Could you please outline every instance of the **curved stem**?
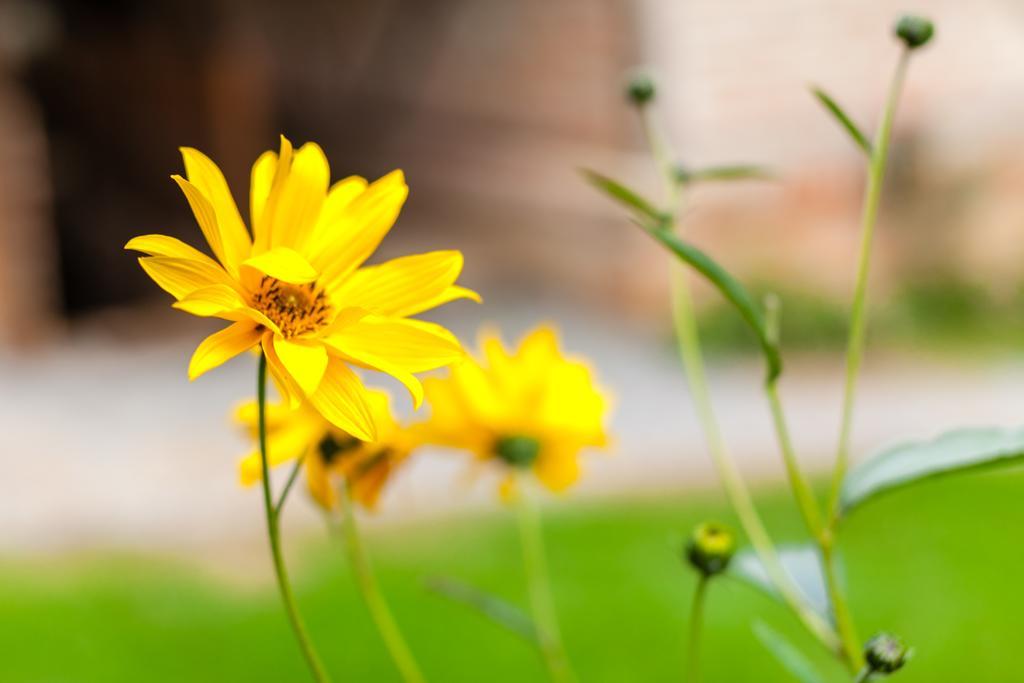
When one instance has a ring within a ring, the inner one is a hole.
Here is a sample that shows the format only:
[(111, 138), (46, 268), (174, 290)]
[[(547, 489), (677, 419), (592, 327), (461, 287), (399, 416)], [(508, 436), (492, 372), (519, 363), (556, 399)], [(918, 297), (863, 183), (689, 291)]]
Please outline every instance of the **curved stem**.
[(892, 126), (909, 59), (910, 52), (904, 48), (897, 65), (875, 143), (873, 147), (867, 175), (867, 184), (862, 214), (862, 232), (851, 312), (841, 423), (829, 505), (830, 524), (834, 525), (842, 482), (847, 470), (854, 404), (858, 377), (863, 355), (866, 330), (866, 296), (873, 240), (881, 194), (888, 156)]
[(285, 485), (282, 490), (274, 507), (274, 515), (279, 518), (284, 505), (301, 469), (306, 456), (304, 455), (296, 459)]
[(349, 560), (362, 596), (380, 635), (396, 667), (406, 683), (424, 683), (424, 678), (411, 651), (406, 642), (381, 592), (360, 535), (350, 497), (346, 485), (339, 486), (339, 497), (343, 518), (343, 528)]
[(855, 678), (854, 683), (864, 683), (869, 680), (872, 673), (872, 670), (866, 664), (858, 673)]
[(696, 683), (699, 679), (699, 663), (700, 643), (703, 625), (704, 607), (709, 577), (701, 572), (696, 586), (691, 609), (689, 643), (688, 644), (687, 683)]
[(562, 639), (549, 581), (539, 509), (533, 501), (525, 481), (520, 478), (516, 500), (519, 528), (530, 601), (540, 650), (549, 671), (551, 679), (557, 683), (574, 683), (576, 678), (568, 659)]
[(267, 448), (266, 421), (266, 384), (267, 364), (266, 357), (261, 354), (258, 369), (257, 393), (258, 401), (258, 427), (262, 474), (262, 487), (268, 535), (275, 573), (280, 594), (293, 631), (312, 675), (318, 683), (328, 683), (330, 679), (314, 647), (299, 613), (289, 579), (281, 550), (278, 511), (274, 505), (271, 490)]

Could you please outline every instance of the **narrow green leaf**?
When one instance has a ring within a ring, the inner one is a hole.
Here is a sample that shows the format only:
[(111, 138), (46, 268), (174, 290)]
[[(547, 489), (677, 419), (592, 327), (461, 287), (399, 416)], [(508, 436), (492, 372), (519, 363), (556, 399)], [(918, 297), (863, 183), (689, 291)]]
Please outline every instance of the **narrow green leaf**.
[(659, 226), (666, 224), (669, 219), (665, 213), (657, 208), (654, 204), (620, 183), (608, 177), (588, 169), (581, 169), (584, 178), (592, 185), (614, 200), (631, 210), (639, 217), (649, 220)]
[(819, 101), (835, 118), (851, 137), (855, 143), (859, 147), (870, 157), (872, 153), (872, 145), (870, 141), (834, 99), (822, 90), (818, 88), (812, 88), (812, 92)]
[(947, 432), (930, 441), (906, 443), (889, 448), (871, 457), (850, 471), (845, 478), (841, 494), (841, 511), (845, 513), (882, 494), (929, 479), (990, 467), (1014, 465), (1024, 462), (1024, 428), (1012, 430), (993, 428), (969, 428)]
[(486, 618), (520, 636), (535, 645), (539, 644), (537, 633), (531, 618), (521, 610), (502, 599), (470, 585), (448, 577), (432, 577), (425, 580), (425, 586), (433, 592), (452, 601), (470, 607)]
[(697, 248), (683, 240), (671, 230), (663, 229), (639, 223), (644, 230), (681, 260), (695, 269), (715, 286), (720, 292), (737, 310), (756, 335), (765, 357), (768, 370), (768, 380), (773, 381), (781, 372), (782, 364), (778, 348), (773, 342), (761, 310), (744, 287), (723, 268), (706, 254)]
[(687, 183), (707, 181), (720, 181), (754, 179), (768, 179), (773, 176), (767, 169), (753, 165), (724, 165), (692, 170), (681, 167), (676, 169), (676, 177), (679, 183)]
[[(779, 546), (778, 552), (780, 561), (785, 571), (800, 590), (810, 606), (824, 618), (831, 613), (820, 553), (814, 545), (806, 545)], [(746, 548), (735, 554), (725, 574), (742, 581), (762, 591), (774, 599), (783, 601), (766, 569), (754, 550), (750, 548)]]
[(753, 624), (753, 631), (762, 644), (772, 653), (780, 664), (801, 683), (823, 683), (824, 680), (809, 659), (785, 637), (762, 620), (756, 619)]

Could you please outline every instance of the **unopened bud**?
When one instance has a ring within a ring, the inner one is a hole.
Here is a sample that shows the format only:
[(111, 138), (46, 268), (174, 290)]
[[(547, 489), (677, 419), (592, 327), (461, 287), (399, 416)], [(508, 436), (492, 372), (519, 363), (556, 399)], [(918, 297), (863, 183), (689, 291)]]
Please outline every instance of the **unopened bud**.
[(656, 87), (654, 81), (648, 74), (642, 73), (638, 73), (630, 79), (627, 86), (626, 93), (629, 99), (633, 104), (641, 107), (647, 104), (653, 100), (656, 94)]
[(864, 656), (868, 666), (872, 672), (887, 674), (895, 672), (904, 665), (908, 657), (908, 648), (900, 638), (888, 633), (879, 633), (870, 639), (865, 646)]
[(696, 527), (686, 545), (686, 556), (691, 565), (706, 576), (710, 576), (720, 573), (726, 569), (735, 551), (736, 541), (734, 533), (722, 524), (711, 522), (703, 522)]
[(895, 33), (905, 44), (910, 49), (915, 49), (928, 43), (933, 36), (934, 32), (934, 26), (932, 22), (926, 18), (914, 15), (905, 15), (898, 20), (895, 29)]

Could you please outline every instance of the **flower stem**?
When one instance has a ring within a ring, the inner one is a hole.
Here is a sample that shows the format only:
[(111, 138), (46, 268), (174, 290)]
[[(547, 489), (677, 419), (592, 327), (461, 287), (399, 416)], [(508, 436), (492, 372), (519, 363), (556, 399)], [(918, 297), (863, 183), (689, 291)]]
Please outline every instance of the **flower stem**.
[(892, 127), (909, 60), (910, 51), (904, 48), (897, 64), (870, 159), (862, 217), (862, 233), (850, 321), (842, 411), (836, 458), (828, 507), (828, 522), (821, 535), (821, 542), (827, 585), (846, 659), (853, 672), (859, 670), (864, 664), (859, 639), (844, 594), (838, 583), (834, 564), (833, 537), (838, 518), (840, 493), (848, 467), (853, 414), (858, 378), (864, 352), (867, 319), (866, 308), (868, 279), (874, 234), (888, 158)]
[(515, 502), (518, 514), (518, 522), (530, 601), (540, 650), (549, 671), (551, 679), (556, 683), (575, 683), (576, 677), (570, 665), (562, 639), (549, 580), (542, 531), (540, 512), (532, 498), (525, 481), (520, 478)]
[[(782, 566), (773, 543), (734, 461), (724, 442), (714, 414), (707, 383), (696, 317), (690, 287), (684, 270), (673, 266), (671, 286), (673, 318), (679, 353), (683, 363), (696, 413), (728, 499), (754, 549), (783, 600), (794, 612), (806, 628), (830, 650), (837, 650), (839, 643), (838, 636), (830, 624), (812, 609)], [(673, 174), (672, 158), (665, 135), (660, 131), (649, 107), (643, 107), (640, 112), (645, 137), (663, 176), (671, 228), (675, 229), (680, 210), (681, 196), (679, 184)]]
[(870, 667), (866, 665), (857, 673), (854, 683), (866, 683), (869, 679), (872, 673), (872, 671)]
[(842, 412), (835, 466), (829, 503), (829, 522), (833, 527), (838, 510), (839, 496), (843, 479), (847, 471), (854, 404), (858, 377), (863, 355), (866, 330), (866, 296), (873, 240), (884, 177), (886, 169), (892, 126), (909, 59), (910, 52), (904, 48), (895, 70), (876, 140), (873, 146), (867, 176), (867, 184), (862, 214), (862, 232), (850, 322)]
[(372, 568), (356, 522), (356, 518), (347, 488), (344, 484), (339, 487), (339, 497), (343, 518), (343, 529), (345, 536), (347, 553), (361, 594), (382, 639), (396, 667), (406, 683), (424, 683), (424, 678), (411, 651), (406, 642), (381, 592)]
[(258, 369), (257, 395), (258, 399), (258, 426), (262, 473), (262, 487), (269, 542), (279, 591), (293, 631), (313, 677), (318, 683), (328, 683), (330, 679), (314, 647), (298, 610), (285, 565), (281, 548), (278, 509), (274, 506), (271, 489), (267, 447), (266, 420), (266, 384), (267, 364), (266, 357), (261, 354)]
[(705, 599), (710, 578), (705, 574), (701, 573), (695, 589), (691, 611), (688, 649), (687, 672), (686, 679), (687, 683), (697, 683), (699, 679), (699, 665), (700, 643), (703, 625)]

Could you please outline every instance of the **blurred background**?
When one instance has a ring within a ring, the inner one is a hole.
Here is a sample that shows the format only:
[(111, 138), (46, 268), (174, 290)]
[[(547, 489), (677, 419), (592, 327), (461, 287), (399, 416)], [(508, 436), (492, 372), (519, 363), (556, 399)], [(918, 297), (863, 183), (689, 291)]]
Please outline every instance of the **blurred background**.
[[(282, 134), (324, 146), (335, 178), (405, 169), (412, 195), (377, 259), (444, 247), (465, 252), (464, 283), (482, 293), (486, 304), (454, 303), (430, 315), (472, 343), (481, 324), (498, 324), (510, 342), (536, 322), (556, 321), (568, 350), (588, 357), (615, 399), (613, 451), (589, 455), (579, 492), (549, 503), (570, 645), (590, 681), (675, 680), (691, 579), (675, 558), (690, 524), (711, 513), (727, 518), (671, 343), (666, 256), (578, 176), (579, 167), (596, 168), (656, 197), (659, 185), (622, 85), (637, 66), (649, 68), (659, 82), (658, 108), (685, 167), (752, 163), (771, 170), (771, 179), (697, 186), (688, 197), (685, 228), (693, 239), (758, 292), (780, 293), (788, 369), (782, 385), (801, 457), (817, 477), (829, 470), (839, 415), (842, 361), (864, 176), (862, 155), (808, 93), (809, 85), (822, 86), (871, 132), (899, 49), (890, 29), (899, 13), (912, 9), (935, 19), (938, 38), (912, 64), (897, 120), (872, 274), (870, 345), (853, 440), (859, 457), (895, 440), (926, 438), (956, 424), (1013, 425), (1021, 421), (1024, 323), (1024, 7), (1017, 1), (806, 0), (541, 0), (108, 2), (0, 0), (0, 316), (0, 629), (12, 652), (0, 658), (3, 681), (302, 680), (272, 589), (257, 491), (236, 486), (236, 461), (248, 447), (227, 420), (231, 406), (254, 393), (254, 362), (243, 357), (190, 385), (184, 372), (193, 347), (216, 326), (177, 312), (121, 246), (134, 235), (159, 232), (200, 245), (200, 232), (170, 175), (182, 170), (178, 146), (196, 146), (217, 161), (244, 207), (250, 164)], [(984, 536), (995, 515), (1022, 523), (1019, 475), (974, 478), (966, 488), (935, 486), (878, 507), (873, 523), (850, 525), (848, 575), (866, 622), (921, 641), (906, 680), (1016, 681), (997, 631), (1024, 607), (1024, 597), (993, 579), (1024, 569), (1020, 546)], [(459, 454), (425, 453), (394, 484), (370, 524), (385, 579), (434, 680), (481, 680), (481, 669), (456, 664), (489, 651), (486, 680), (541, 680), (530, 649), (423, 591), (418, 582), (428, 572), (455, 574), (521, 598), (517, 548), (490, 478), (469, 481)], [(782, 480), (753, 339), (712, 292), (699, 288), (704, 338), (712, 355), (712, 389), (730, 445), (762, 496), (780, 537), (798, 536), (799, 524), (776, 486)], [(328, 654), (356, 680), (395, 680), (311, 506), (296, 499), (285, 521), (296, 543), (295, 567), (317, 629), (356, 646)], [(786, 616), (741, 587), (728, 587), (709, 629), (708, 680), (787, 680), (748, 633), (751, 614), (767, 614), (801, 638)], [(957, 637), (969, 639), (970, 669), (948, 654)], [(634, 619), (628, 637), (601, 627)], [(611, 581), (631, 588), (613, 597), (602, 589)], [(331, 601), (353, 613), (340, 627)], [(886, 514), (901, 515), (907, 529), (885, 525)], [(894, 552), (902, 568), (881, 571)]]

